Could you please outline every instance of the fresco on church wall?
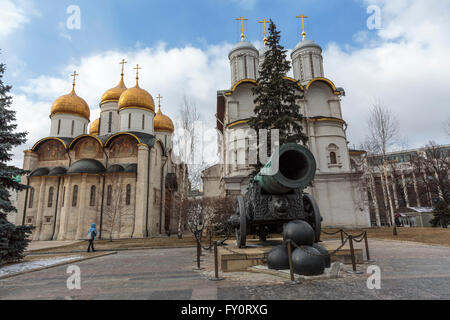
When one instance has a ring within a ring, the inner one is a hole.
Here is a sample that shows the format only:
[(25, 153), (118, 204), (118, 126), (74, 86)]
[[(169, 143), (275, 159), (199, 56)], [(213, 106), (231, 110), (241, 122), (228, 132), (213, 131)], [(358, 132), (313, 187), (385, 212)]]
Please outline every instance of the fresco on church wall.
[(54, 140), (50, 140), (45, 142), (40, 146), (38, 153), (39, 153), (39, 161), (46, 161), (67, 160), (68, 156), (64, 147), (61, 142)]
[(95, 140), (91, 138), (85, 138), (78, 142), (75, 147), (75, 156), (76, 160), (81, 159), (99, 159), (103, 158), (102, 148), (101, 147), (99, 143)]
[(119, 158), (136, 157), (138, 153), (138, 149), (136, 140), (131, 137), (127, 136), (123, 136), (116, 138), (112, 143), (110, 149), (110, 158)]

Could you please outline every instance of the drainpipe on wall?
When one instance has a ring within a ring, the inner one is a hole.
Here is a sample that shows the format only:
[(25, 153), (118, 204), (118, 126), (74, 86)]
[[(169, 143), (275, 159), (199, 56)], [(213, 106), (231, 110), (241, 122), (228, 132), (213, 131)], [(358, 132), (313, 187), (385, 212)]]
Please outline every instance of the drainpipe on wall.
[(56, 197), (55, 209), (54, 220), (53, 227), (53, 231), (52, 235), (51, 240), (54, 240), (54, 237), (56, 229), (57, 214), (58, 210), (59, 195), (60, 191), (61, 177), (58, 177), (58, 183)]

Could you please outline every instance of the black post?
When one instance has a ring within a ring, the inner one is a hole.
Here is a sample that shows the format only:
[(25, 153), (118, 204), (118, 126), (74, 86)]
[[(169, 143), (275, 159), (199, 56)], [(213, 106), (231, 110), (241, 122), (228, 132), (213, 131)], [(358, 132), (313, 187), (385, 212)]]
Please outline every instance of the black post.
[(344, 230), (340, 229), (341, 243), (342, 244), (344, 244), (344, 240), (343, 231)]
[(295, 280), (293, 271), (292, 254), (292, 249), (290, 240), (288, 240), (288, 245), (287, 243), (288, 249), (289, 265), (290, 269), (290, 273), (291, 281), (294, 282)]
[(214, 241), (214, 256), (215, 272), (215, 279), (217, 280), (219, 278), (218, 263), (218, 254), (217, 241)]
[(370, 257), (369, 250), (368, 242), (367, 231), (365, 231), (364, 237), (365, 241), (366, 255), (368, 261), (370, 261)]
[(350, 246), (351, 256), (353, 271), (355, 272), (357, 271), (356, 266), (356, 262), (354, 249), (353, 242), (353, 236), (351, 235), (348, 236)]
[(197, 268), (200, 269), (200, 259), (201, 251), (200, 253), (201, 248), (200, 241), (199, 242), (197, 238)]

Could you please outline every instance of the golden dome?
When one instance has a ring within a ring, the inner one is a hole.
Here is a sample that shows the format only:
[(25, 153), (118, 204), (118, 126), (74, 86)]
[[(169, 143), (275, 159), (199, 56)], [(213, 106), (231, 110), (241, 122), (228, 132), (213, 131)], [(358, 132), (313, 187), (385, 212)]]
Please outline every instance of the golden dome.
[(90, 110), (88, 105), (85, 100), (80, 97), (76, 95), (74, 88), (73, 88), (71, 93), (67, 95), (62, 96), (55, 101), (52, 106), (51, 111), (51, 116), (58, 114), (69, 114), (79, 116), (84, 118), (88, 120), (90, 119)]
[(121, 94), (127, 90), (127, 88), (124, 83), (123, 77), (123, 73), (119, 84), (115, 87), (105, 92), (102, 97), (101, 100), (100, 104), (102, 104), (108, 102), (114, 102), (119, 101)]
[(154, 112), (155, 110), (155, 104), (153, 99), (151, 95), (145, 90), (140, 88), (137, 84), (136, 87), (129, 89), (122, 93), (119, 100), (119, 111), (123, 109), (130, 108), (137, 108), (146, 109), (150, 110)]
[(93, 135), (98, 135), (99, 131), (99, 129), (100, 119), (95, 120), (91, 125), (90, 128), (90, 134)]
[(174, 125), (171, 119), (167, 116), (163, 114), (162, 114), (160, 106), (157, 114), (155, 115), (154, 120), (154, 131), (157, 132), (168, 132), (173, 133), (174, 131)]

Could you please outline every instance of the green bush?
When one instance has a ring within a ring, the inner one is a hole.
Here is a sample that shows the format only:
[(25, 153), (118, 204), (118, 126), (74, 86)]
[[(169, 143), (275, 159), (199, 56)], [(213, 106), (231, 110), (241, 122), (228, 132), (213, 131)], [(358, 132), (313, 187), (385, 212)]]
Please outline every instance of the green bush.
[(34, 228), (35, 227), (29, 226), (16, 226), (10, 223), (4, 218), (0, 217), (0, 264), (17, 261), (23, 258), (24, 252), (30, 241), (28, 238)]

